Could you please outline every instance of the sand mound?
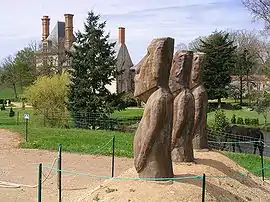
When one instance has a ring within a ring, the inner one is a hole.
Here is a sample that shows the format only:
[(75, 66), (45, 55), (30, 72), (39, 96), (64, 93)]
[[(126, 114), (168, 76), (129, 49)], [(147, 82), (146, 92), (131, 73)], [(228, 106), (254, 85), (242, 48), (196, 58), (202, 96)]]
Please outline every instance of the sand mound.
[[(175, 177), (185, 177), (206, 174), (206, 201), (270, 201), (270, 185), (266, 182), (263, 183), (259, 178), (251, 174), (244, 176), (240, 173), (248, 173), (246, 170), (237, 165), (237, 164), (220, 153), (207, 151), (209, 152), (196, 152), (196, 164), (174, 164), (174, 171)], [(126, 202), (141, 201), (201, 201), (202, 193), (202, 183), (201, 179), (186, 179), (168, 182), (157, 182), (143, 181), (125, 180), (109, 179), (94, 189), (90, 189), (75, 193), (77, 197), (69, 198), (73, 201), (124, 201)], [(136, 178), (138, 177), (134, 168), (131, 168), (119, 176), (125, 178)], [(228, 176), (225, 178), (214, 176)]]

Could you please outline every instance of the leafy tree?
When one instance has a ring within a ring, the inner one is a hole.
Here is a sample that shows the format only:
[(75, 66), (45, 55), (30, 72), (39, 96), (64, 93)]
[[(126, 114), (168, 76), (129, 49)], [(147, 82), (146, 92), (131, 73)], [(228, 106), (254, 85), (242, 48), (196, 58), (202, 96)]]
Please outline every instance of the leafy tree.
[(17, 99), (18, 97), (17, 90), (17, 86), (16, 77), (17, 79), (16, 73), (16, 69), (14, 63), (14, 58), (11, 56), (7, 56), (3, 61), (1, 65), (2, 67), (1, 78), (0, 78), (2, 83), (5, 84), (5, 85), (13, 88), (15, 97)]
[(29, 86), (31, 84), (36, 80), (37, 76), (35, 58), (35, 53), (33, 49), (29, 46), (30, 47), (25, 47), (25, 48), (17, 52), (17, 53), (14, 59), (14, 66), (16, 73), (16, 80), (21, 89), (21, 91), (23, 91), (23, 87)]
[(4, 59), (1, 66), (1, 70), (0, 79), (2, 83), (9, 87), (12, 87), (14, 91), (15, 97), (17, 100), (18, 96), (18, 89), (19, 91), (20, 89), (22, 93), (24, 87), (28, 86), (33, 83), (33, 81), (37, 78), (35, 60), (35, 51), (34, 46), (30, 45), (21, 50), (17, 52), (15, 56), (9, 56)]
[(254, 105), (254, 109), (258, 114), (262, 114), (264, 118), (265, 124), (266, 126), (267, 120), (267, 114), (269, 113), (270, 109), (270, 94), (266, 92), (265, 92), (259, 97), (258, 98), (256, 105)]
[(205, 39), (206, 40), (201, 40), (201, 44), (199, 50), (200, 51), (205, 53), (204, 59), (202, 63), (203, 69), (202, 77), (210, 99), (218, 99), (219, 108), (221, 105), (221, 98), (229, 96), (228, 95), (225, 87), (230, 84), (231, 80), (230, 74), (232, 70), (235, 66), (235, 51), (236, 47), (233, 45), (233, 41), (229, 40), (229, 33), (219, 32), (216, 31)]
[(67, 118), (67, 110), (66, 108), (69, 77), (67, 73), (63, 73), (62, 75), (44, 76), (38, 78), (34, 83), (34, 84), (26, 88), (24, 95), (28, 102), (30, 102), (35, 110), (39, 113), (44, 115), (46, 122), (50, 124), (50, 126), (65, 126)]
[(100, 15), (95, 15), (93, 11), (90, 11), (84, 25), (84, 32), (78, 31), (76, 34), (76, 40), (72, 47), (72, 51), (68, 54), (71, 60), (71, 64), (72, 68), (71, 73), (71, 82), (68, 97), (69, 104), (68, 105), (74, 119), (77, 127), (96, 128), (96, 126), (101, 124), (102, 120), (108, 118), (109, 114), (113, 112), (114, 109), (112, 101), (116, 95), (112, 95), (106, 87), (106, 85), (110, 85), (117, 74), (116, 67), (116, 60), (114, 48), (116, 44), (109, 41), (109, 34), (104, 33), (106, 22), (99, 22), (100, 18)]

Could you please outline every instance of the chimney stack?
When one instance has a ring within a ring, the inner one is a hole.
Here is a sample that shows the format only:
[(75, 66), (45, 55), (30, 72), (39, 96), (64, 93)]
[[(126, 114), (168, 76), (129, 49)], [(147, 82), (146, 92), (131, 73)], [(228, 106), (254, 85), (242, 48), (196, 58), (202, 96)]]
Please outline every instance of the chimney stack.
[(119, 43), (121, 44), (125, 44), (125, 29), (126, 28), (122, 27), (117, 28), (119, 29)]
[(42, 41), (46, 40), (49, 35), (50, 32), (49, 27), (50, 29), (50, 20), (49, 16), (43, 16), (42, 21)]
[(66, 49), (70, 49), (74, 40), (73, 37), (73, 16), (75, 15), (71, 14), (64, 14), (65, 18), (65, 45)]

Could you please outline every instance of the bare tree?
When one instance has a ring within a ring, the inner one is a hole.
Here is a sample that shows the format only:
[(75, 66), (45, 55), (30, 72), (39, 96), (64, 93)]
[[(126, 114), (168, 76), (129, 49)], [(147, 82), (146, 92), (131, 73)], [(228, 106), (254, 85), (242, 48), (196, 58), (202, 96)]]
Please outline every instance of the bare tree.
[(194, 51), (196, 51), (200, 48), (201, 44), (201, 40), (203, 40), (207, 38), (204, 36), (200, 36), (196, 38), (188, 44), (188, 49)]
[(270, 29), (270, 1), (268, 0), (242, 0), (242, 2), (246, 8), (250, 11), (256, 20), (261, 20), (263, 21), (265, 26), (265, 30), (269, 31)]
[(184, 43), (180, 43), (176, 45), (175, 49), (178, 50), (187, 50), (188, 48), (186, 44)]

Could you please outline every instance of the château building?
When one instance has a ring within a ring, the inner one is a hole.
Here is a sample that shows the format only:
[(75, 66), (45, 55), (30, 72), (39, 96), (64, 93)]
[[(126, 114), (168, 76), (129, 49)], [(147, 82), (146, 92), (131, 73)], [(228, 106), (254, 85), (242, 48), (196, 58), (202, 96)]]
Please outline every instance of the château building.
[[(58, 21), (50, 33), (50, 20), (49, 16), (43, 16), (42, 21), (42, 35), (41, 46), (36, 55), (36, 64), (37, 70), (42, 71), (46, 74), (47, 73), (61, 73), (67, 70), (71, 67), (70, 61), (66, 58), (65, 53), (66, 50), (70, 50), (75, 39), (73, 28), (73, 14), (64, 14), (65, 22)], [(133, 65), (127, 46), (125, 42), (125, 27), (119, 27), (118, 30), (119, 34), (118, 41), (115, 48), (116, 52), (117, 62), (117, 71), (121, 72), (121, 74), (117, 76), (115, 81), (113, 81), (111, 85), (105, 87), (112, 93), (120, 93), (124, 92), (133, 94), (134, 90), (134, 77), (135, 73), (130, 69)]]

